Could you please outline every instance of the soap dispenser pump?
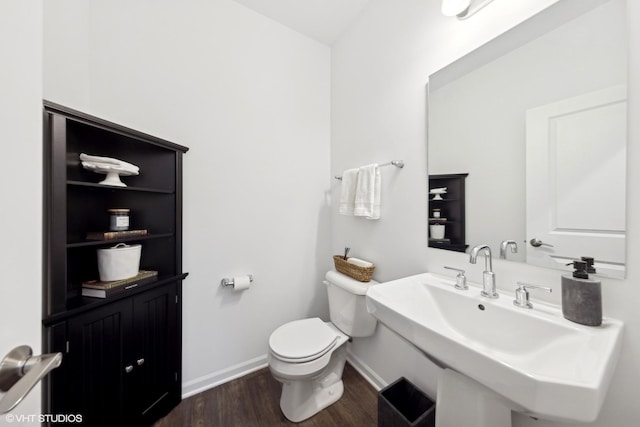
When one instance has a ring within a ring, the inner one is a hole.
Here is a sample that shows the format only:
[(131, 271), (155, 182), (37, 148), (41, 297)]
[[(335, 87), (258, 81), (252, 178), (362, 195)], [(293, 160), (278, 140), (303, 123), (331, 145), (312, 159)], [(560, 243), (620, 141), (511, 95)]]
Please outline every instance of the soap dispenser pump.
[(586, 263), (586, 271), (589, 275), (590, 274), (596, 273), (596, 268), (595, 270), (594, 263), (595, 261), (593, 257), (586, 257), (584, 256), (580, 259)]
[(563, 275), (561, 280), (562, 296), (562, 311), (565, 318), (573, 322), (589, 326), (600, 326), (602, 322), (602, 307), (601, 282), (589, 278), (588, 273), (589, 263), (583, 260), (572, 262), (574, 269), (573, 274), (567, 274)]

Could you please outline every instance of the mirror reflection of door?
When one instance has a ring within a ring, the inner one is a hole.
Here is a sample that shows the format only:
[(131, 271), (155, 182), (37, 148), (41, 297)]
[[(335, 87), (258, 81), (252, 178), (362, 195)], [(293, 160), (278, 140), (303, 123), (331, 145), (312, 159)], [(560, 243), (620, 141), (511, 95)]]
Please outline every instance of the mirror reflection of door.
[[(615, 277), (624, 277), (625, 241), (626, 92), (625, 86), (616, 86), (528, 110), (526, 114), (526, 141), (527, 245), (526, 254), (528, 263), (548, 267), (566, 264), (578, 256), (595, 257), (597, 272)], [(530, 244), (533, 239), (545, 244)]]

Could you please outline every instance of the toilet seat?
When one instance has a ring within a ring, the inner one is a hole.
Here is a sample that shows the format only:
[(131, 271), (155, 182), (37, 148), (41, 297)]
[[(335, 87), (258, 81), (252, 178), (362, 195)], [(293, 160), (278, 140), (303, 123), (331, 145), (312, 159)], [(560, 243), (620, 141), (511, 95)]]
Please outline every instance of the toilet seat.
[(273, 356), (284, 362), (295, 363), (302, 363), (312, 361), (321, 357), (330, 351), (336, 346), (339, 336), (319, 318), (310, 318), (290, 322), (283, 325), (276, 329), (271, 335), (269, 339), (269, 346)]

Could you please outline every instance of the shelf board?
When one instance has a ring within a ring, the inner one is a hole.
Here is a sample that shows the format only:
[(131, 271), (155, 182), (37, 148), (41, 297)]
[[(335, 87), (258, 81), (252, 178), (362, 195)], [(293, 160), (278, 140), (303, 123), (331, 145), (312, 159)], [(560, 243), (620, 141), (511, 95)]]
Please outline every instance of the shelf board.
[(158, 281), (139, 287), (135, 288), (130, 291), (118, 294), (108, 298), (95, 298), (79, 296), (67, 299), (67, 308), (63, 311), (57, 312), (43, 318), (42, 322), (45, 327), (50, 326), (56, 323), (77, 315), (97, 308), (103, 305), (129, 297), (167, 284), (172, 282), (184, 280), (189, 273), (184, 273), (173, 276), (168, 276), (158, 277)]
[(429, 239), (428, 244), (429, 247), (441, 249), (446, 249), (459, 252), (465, 252), (469, 245), (462, 243), (453, 243), (455, 242), (448, 243), (437, 240)]
[(116, 239), (96, 240), (85, 240), (77, 242), (71, 242), (67, 244), (67, 248), (87, 247), (92, 246), (101, 246), (120, 243), (134, 241), (139, 241), (172, 237), (174, 236), (174, 233), (163, 233), (161, 234), (149, 234), (142, 236), (134, 236), (123, 238)]
[(173, 190), (168, 190), (155, 188), (139, 187), (131, 187), (133, 186), (122, 187), (102, 185), (97, 183), (78, 181), (68, 180), (67, 185), (71, 186), (86, 187), (97, 188), (109, 190), (126, 191), (148, 192), (152, 193), (169, 194), (173, 194), (176, 192)]
[(431, 202), (455, 202), (460, 200), (456, 198), (441, 199), (443, 200), (429, 198), (428, 201)]

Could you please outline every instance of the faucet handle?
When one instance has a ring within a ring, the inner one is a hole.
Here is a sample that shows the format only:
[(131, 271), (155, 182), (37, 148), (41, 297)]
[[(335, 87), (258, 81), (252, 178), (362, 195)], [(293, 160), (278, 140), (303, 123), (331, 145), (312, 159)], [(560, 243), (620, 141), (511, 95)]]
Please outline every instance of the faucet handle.
[(513, 304), (519, 307), (532, 309), (530, 308), (534, 308), (530, 301), (528, 289), (538, 289), (546, 291), (550, 293), (553, 292), (551, 288), (526, 283), (522, 282), (517, 282), (518, 287), (515, 292), (515, 298)]
[(457, 289), (462, 290), (468, 290), (468, 286), (466, 282), (466, 280), (465, 271), (461, 269), (456, 268), (447, 266), (444, 266), (445, 269), (453, 270), (459, 272), (456, 276), (456, 284), (453, 286)]

